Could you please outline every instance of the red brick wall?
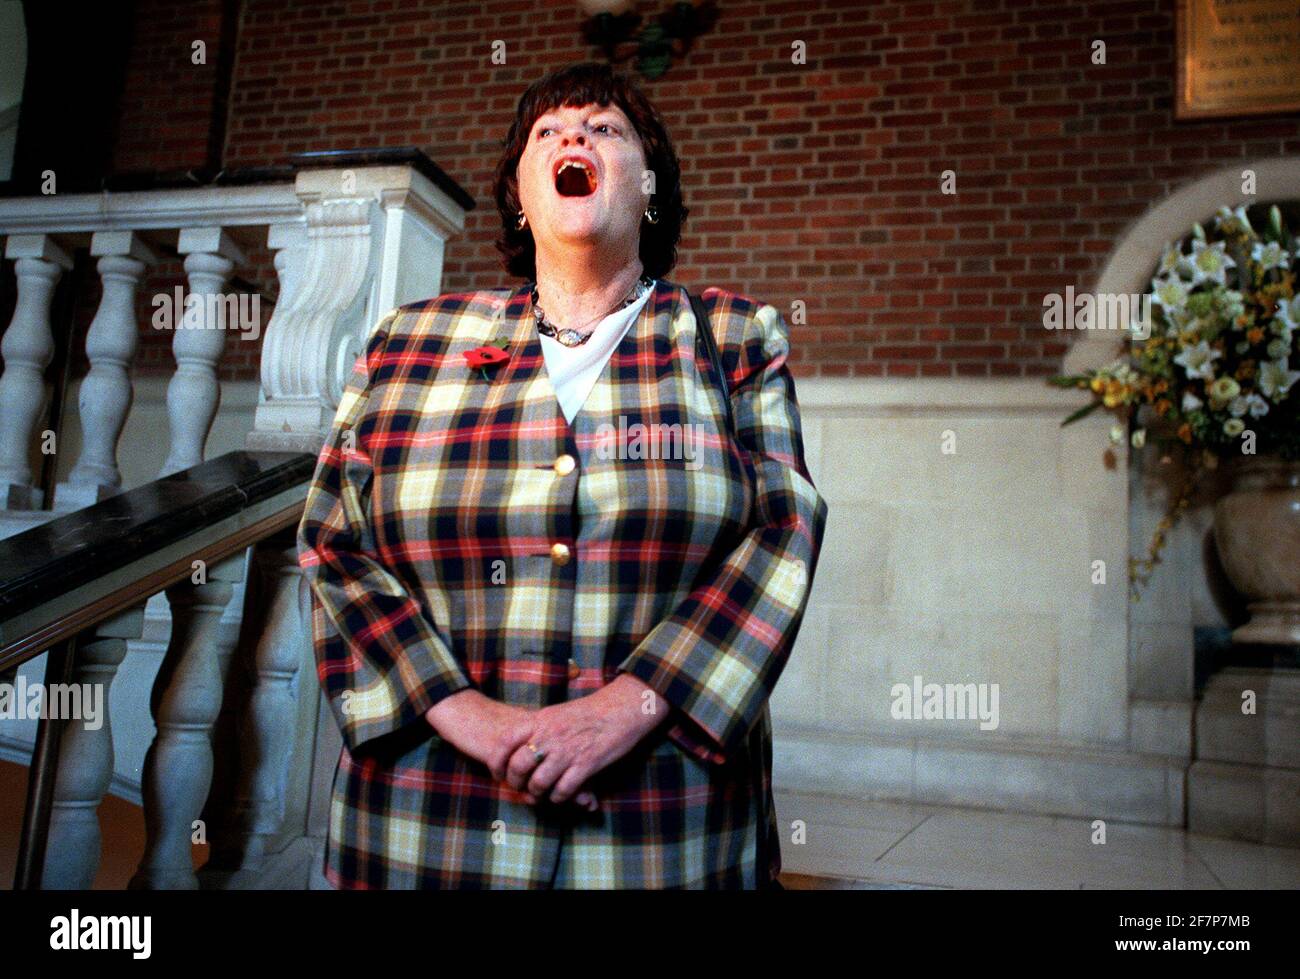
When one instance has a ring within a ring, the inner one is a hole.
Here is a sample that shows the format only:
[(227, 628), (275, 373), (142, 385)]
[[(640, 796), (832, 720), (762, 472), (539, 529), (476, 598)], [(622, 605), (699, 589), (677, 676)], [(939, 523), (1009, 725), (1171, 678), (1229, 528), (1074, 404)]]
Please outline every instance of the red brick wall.
[[(204, 166), (216, 90), (221, 22), (221, 0), (136, 0), (135, 33), (122, 98), (122, 111), (114, 157), (115, 169), (122, 171), (155, 169), (180, 171)], [(204, 64), (195, 64), (191, 58), (195, 41), (205, 42)]]
[[(1174, 122), (1174, 0), (1115, 2), (835, 2), (831, 0), (723, 0), (721, 19), (684, 62), (645, 87), (665, 116), (683, 164), (689, 216), (674, 278), (689, 284), (725, 286), (788, 309), (794, 300), (806, 301), (808, 323), (794, 328), (796, 373), (805, 375), (1040, 376), (1058, 369), (1063, 346), (1041, 327), (1043, 293), (1088, 288), (1121, 231), (1149, 205), (1200, 174), (1233, 161), (1300, 151), (1300, 114), (1242, 120)], [(272, 163), (303, 149), (420, 145), (479, 201), (463, 237), (449, 248), (443, 290), (511, 285), (491, 244), (498, 226), (489, 184), (501, 139), (524, 86), (549, 69), (598, 55), (580, 37), (574, 2), (369, 0), (335, 3), (247, 0), (241, 16), (225, 160), (227, 167)], [(200, 159), (199, 107), (175, 94), (187, 73), (171, 67), (187, 30), (176, 19), (194, 17), (194, 31), (211, 19), (210, 2), (142, 27), (136, 58), (150, 70), (123, 119), (120, 165), (174, 166), (191, 145)], [(1090, 63), (1092, 40), (1107, 42), (1107, 65)], [(955, 170), (958, 194), (940, 194), (940, 174)], [(507, 65), (491, 64), (491, 41), (507, 43)], [(807, 42), (807, 65), (790, 64), (793, 41)]]
[[(217, 90), (222, 38), (222, 0), (135, 0), (134, 37), (124, 88), (114, 156), (115, 171), (158, 170), (176, 172), (205, 167)], [(173, 256), (150, 269), (140, 286), (136, 313), (142, 325), (134, 366), (138, 373), (170, 375), (176, 367), (171, 348), (173, 333), (151, 329), (150, 319), (154, 311), (149, 299), (156, 294), (170, 294), (175, 286), (185, 284), (182, 256)], [(250, 261), (236, 275), (262, 292), (263, 319), (268, 318), (277, 286), (263, 231), (255, 237), (240, 231), (236, 233)], [(245, 341), (236, 334), (229, 338), (217, 375), (226, 380), (257, 378), (262, 340)], [(102, 292), (96, 277), (91, 276), (79, 301), (78, 319), (83, 328), (74, 341), (72, 376), (84, 375), (89, 366), (84, 353), (85, 329)], [(193, 62), (194, 42), (205, 43), (203, 64)]]

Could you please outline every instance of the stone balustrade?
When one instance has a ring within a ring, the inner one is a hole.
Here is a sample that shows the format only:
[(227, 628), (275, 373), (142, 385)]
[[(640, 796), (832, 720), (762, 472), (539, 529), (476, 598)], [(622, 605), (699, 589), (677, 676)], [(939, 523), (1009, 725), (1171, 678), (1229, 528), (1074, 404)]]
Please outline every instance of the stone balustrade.
[[(270, 181), (222, 186), (0, 199), (0, 238), (17, 279), (17, 303), (2, 344), (0, 455), (0, 538), (130, 489), (122, 474), (121, 451), (150, 454), (156, 476), (200, 464), (223, 401), (219, 369), (254, 297), (232, 290), (248, 269), (248, 245), (263, 240), (273, 254), (280, 291), (263, 338), (256, 412), (242, 448), (317, 453), (368, 330), (389, 308), (439, 293), (445, 241), (462, 230), (471, 199), (425, 160), (398, 164), (333, 156), (327, 165), (306, 165)], [(192, 844), (203, 839), (214, 847), (204, 886), (308, 886), (308, 798), (317, 751), (319, 700), (311, 654), (309, 606), (291, 541), (283, 533), (151, 598), (143, 609), (106, 623), (79, 644), (76, 677), (112, 688), (115, 702), (138, 705), (96, 729), (70, 723), (63, 734), (43, 885), (81, 888), (93, 881), (100, 851), (96, 809), (109, 788), (144, 803), (148, 846), (132, 887), (193, 889), (201, 884), (191, 865)], [(44, 377), (56, 350), (52, 300), (78, 249), (88, 249), (102, 288), (85, 343), (90, 370), (80, 385), (76, 419), (82, 444), (49, 493), (40, 486), (39, 455), (60, 440), (42, 429), (51, 394)], [(153, 430), (147, 446), (122, 445), (135, 397), (139, 293), (151, 267), (170, 257), (184, 261), (183, 316), (170, 296), (150, 297), (150, 306), (173, 311), (175, 368), (166, 385), (166, 430)], [(33, 728), (0, 723), (0, 754), (25, 763)], [(149, 743), (141, 770), (116, 765), (115, 739)], [(162, 656), (128, 656), (152, 632)], [(23, 666), (39, 680), (40, 659)]]

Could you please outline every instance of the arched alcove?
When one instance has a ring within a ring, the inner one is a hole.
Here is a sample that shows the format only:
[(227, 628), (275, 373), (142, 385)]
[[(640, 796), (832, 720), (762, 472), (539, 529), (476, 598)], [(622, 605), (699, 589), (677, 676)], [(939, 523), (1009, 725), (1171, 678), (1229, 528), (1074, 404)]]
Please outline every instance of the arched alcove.
[[(1228, 166), (1191, 182), (1151, 207), (1125, 230), (1111, 252), (1098, 278), (1089, 291), (1095, 294), (1141, 294), (1146, 292), (1150, 277), (1165, 245), (1184, 236), (1195, 222), (1203, 222), (1223, 206), (1250, 205), (1262, 200), (1300, 199), (1300, 157), (1290, 156), (1242, 162)], [(1099, 366), (1114, 359), (1119, 348), (1114, 332), (1092, 331), (1080, 336), (1064, 359), (1064, 372), (1073, 374)], [(1244, 171), (1254, 172), (1256, 195), (1242, 193)]]
[[(1231, 630), (1235, 599), (1217, 564), (1212, 535), (1213, 503), (1224, 487), (1220, 474), (1207, 473), (1193, 501), (1169, 536), (1161, 561), (1138, 603), (1129, 607), (1128, 639), (1129, 744), (1133, 751), (1185, 760), (1189, 768), (1186, 803), (1189, 821), (1203, 832), (1265, 838), (1272, 831), (1281, 840), (1283, 831), (1265, 829), (1264, 804), (1217, 768), (1218, 761), (1202, 757), (1201, 732), (1207, 729), (1206, 703), (1218, 703), (1212, 678), (1215, 644)], [(1119, 236), (1096, 279), (1083, 287), (1095, 294), (1144, 294), (1165, 246), (1184, 237), (1196, 222), (1206, 223), (1220, 208), (1300, 201), (1300, 155), (1239, 161), (1192, 181), (1152, 205)], [(1127, 507), (1129, 545), (1133, 555), (1142, 556), (1183, 472), (1176, 466), (1162, 466), (1150, 448), (1135, 454), (1122, 445), (1117, 453), (1129, 476), (1125, 494), (1113, 503)], [(1080, 373), (1112, 361), (1123, 352), (1123, 340), (1113, 331), (1093, 331), (1081, 334), (1064, 359), (1063, 373)], [(1244, 172), (1253, 172), (1255, 194), (1243, 194)], [(1239, 829), (1253, 819), (1251, 831)], [(1247, 770), (1228, 766), (1224, 772)]]

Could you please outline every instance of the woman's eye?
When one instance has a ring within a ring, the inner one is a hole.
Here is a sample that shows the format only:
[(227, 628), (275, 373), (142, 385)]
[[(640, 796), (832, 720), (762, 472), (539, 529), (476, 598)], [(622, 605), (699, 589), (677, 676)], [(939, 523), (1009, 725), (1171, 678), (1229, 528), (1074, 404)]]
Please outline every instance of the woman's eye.
[[(611, 130), (616, 133), (620, 131), (617, 128), (607, 123), (597, 124), (595, 128), (598, 130)], [(537, 138), (541, 138), (547, 133), (552, 131), (551, 127), (542, 127), (537, 130)]]

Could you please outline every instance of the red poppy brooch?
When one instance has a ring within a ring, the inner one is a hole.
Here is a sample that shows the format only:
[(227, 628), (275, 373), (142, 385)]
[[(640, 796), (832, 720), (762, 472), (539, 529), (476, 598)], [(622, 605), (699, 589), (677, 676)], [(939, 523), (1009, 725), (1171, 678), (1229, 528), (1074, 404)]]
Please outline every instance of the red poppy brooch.
[(489, 379), (486, 369), (509, 360), (509, 355), (504, 351), (509, 341), (501, 339), (489, 344), (484, 344), (462, 353), (469, 367), (479, 369), (485, 380)]

